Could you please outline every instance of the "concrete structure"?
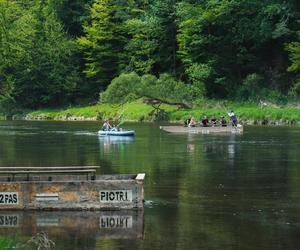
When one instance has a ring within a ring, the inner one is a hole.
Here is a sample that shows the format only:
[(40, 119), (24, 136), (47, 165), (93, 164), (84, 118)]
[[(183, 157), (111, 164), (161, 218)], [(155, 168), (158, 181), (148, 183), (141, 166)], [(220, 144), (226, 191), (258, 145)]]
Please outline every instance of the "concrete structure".
[(2, 176), (0, 179), (0, 210), (91, 210), (109, 210), (132, 209), (143, 209), (144, 195), (144, 180), (145, 174), (140, 174), (136, 175), (106, 175), (96, 176), (93, 180), (88, 180), (82, 175), (67, 176), (61, 175), (47, 176), (43, 175), (39, 176), (30, 176), (29, 181), (26, 176), (16, 176), (12, 182), (10, 178)]

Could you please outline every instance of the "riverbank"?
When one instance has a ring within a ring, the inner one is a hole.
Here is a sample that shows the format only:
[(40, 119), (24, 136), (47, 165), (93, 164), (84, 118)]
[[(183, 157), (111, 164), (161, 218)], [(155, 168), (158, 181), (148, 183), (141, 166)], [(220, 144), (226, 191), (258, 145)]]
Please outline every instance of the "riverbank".
[(98, 104), (92, 106), (78, 107), (73, 107), (62, 109), (44, 109), (19, 113), (12, 116), (11, 119), (18, 120), (64, 120), (81, 121), (85, 120), (90, 121), (102, 120), (107, 118), (116, 119), (120, 117), (125, 121), (146, 122), (156, 121), (183, 122), (189, 115), (193, 115), (198, 121), (204, 116), (210, 118), (215, 117), (226, 116), (227, 111), (234, 110), (238, 117), (240, 123), (250, 125), (300, 125), (300, 109), (296, 107), (288, 107), (266, 106), (262, 107), (252, 104), (247, 104), (226, 103), (226, 105), (219, 103), (215, 103), (204, 105), (201, 107), (193, 109), (180, 109), (176, 106), (168, 105), (162, 105), (157, 109), (150, 105), (146, 104), (141, 101), (120, 105)]

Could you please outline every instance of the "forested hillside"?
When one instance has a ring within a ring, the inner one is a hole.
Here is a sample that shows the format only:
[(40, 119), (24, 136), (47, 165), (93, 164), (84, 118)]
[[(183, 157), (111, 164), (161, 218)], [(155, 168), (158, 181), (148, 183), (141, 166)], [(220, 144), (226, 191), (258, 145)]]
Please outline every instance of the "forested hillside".
[(146, 97), (170, 103), (179, 103), (190, 107), (207, 98), (247, 101), (267, 100), (284, 103), (297, 100), (300, 94), (300, 5), (298, 0), (154, 0), (0, 0), (0, 106), (3, 111), (24, 108), (34, 109), (38, 108), (63, 106), (71, 104), (85, 104), (99, 101), (106, 102), (121, 103), (142, 97)]

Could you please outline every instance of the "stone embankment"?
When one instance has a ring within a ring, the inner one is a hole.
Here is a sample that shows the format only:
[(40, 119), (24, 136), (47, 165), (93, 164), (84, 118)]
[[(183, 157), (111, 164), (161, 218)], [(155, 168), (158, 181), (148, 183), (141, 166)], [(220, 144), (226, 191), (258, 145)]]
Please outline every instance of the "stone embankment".
[[(34, 116), (28, 115), (21, 117), (13, 117), (13, 119), (18, 120), (45, 120), (66, 121), (96, 121), (99, 119), (95, 116), (93, 117), (77, 116), (58, 116), (52, 117), (41, 115)], [(271, 120), (263, 119), (265, 120), (249, 119), (239, 119), (239, 123), (245, 125), (249, 125), (270, 126), (300, 126), (300, 121), (290, 120)], [(176, 121), (169, 121), (167, 122), (176, 123), (182, 123), (183, 125), (184, 121), (178, 120)], [(125, 119), (125, 121), (130, 122), (141, 122), (137, 120), (129, 120)], [(145, 119), (144, 122), (148, 122)]]
[(283, 119), (277, 120), (260, 120), (248, 119), (246, 120), (240, 119), (239, 122), (240, 123), (244, 125), (252, 125), (269, 126), (300, 126), (300, 121), (290, 120), (281, 120)]
[[(35, 116), (29, 115), (23, 116), (21, 119), (25, 120), (49, 120), (66, 121), (96, 121), (97, 119), (97, 117), (96, 116), (92, 117), (78, 116), (60, 116), (50, 117), (46, 115), (41, 115), (43, 114)], [(19, 119), (21, 118), (19, 116), (17, 119)]]

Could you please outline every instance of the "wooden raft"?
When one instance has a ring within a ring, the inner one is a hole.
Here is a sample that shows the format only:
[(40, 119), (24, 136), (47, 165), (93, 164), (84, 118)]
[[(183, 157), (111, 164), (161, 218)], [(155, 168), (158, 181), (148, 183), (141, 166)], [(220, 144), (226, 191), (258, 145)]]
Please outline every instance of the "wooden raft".
[(209, 127), (199, 127), (201, 126), (195, 127), (173, 126), (160, 126), (160, 130), (161, 129), (167, 132), (174, 133), (182, 133), (201, 134), (211, 134), (211, 133), (215, 134), (220, 133), (218, 134), (227, 133), (236, 133), (238, 134), (243, 133), (243, 126), (241, 125), (236, 126), (238, 127), (229, 126), (223, 127), (219, 126)]

